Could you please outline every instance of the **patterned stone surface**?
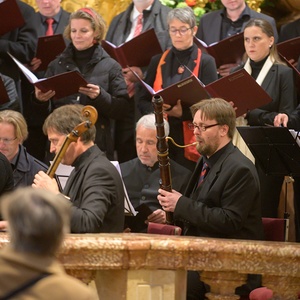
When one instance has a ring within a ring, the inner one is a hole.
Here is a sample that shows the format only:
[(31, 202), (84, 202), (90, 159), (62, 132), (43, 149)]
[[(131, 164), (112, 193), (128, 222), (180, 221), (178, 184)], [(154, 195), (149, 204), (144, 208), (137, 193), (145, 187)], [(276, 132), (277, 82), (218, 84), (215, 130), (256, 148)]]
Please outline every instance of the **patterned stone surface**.
[[(246, 279), (245, 274), (262, 274), (264, 285), (272, 287), (278, 297), (286, 300), (291, 299), (297, 299), (296, 295), (300, 288), (300, 244), (283, 242), (270, 242), (243, 240), (234, 240), (173, 236), (165, 236), (145, 234), (125, 233), (121, 234), (101, 234), (67, 235), (58, 257), (70, 274), (88, 282), (89, 275), (91, 280), (95, 278), (95, 273), (86, 271), (109, 270), (191, 270), (205, 271), (210, 277), (209, 281), (215, 291), (221, 294), (229, 289), (222, 287), (222, 280), (213, 280), (222, 276), (235, 279), (238, 285)], [(7, 233), (0, 233), (0, 248), (8, 243)]]

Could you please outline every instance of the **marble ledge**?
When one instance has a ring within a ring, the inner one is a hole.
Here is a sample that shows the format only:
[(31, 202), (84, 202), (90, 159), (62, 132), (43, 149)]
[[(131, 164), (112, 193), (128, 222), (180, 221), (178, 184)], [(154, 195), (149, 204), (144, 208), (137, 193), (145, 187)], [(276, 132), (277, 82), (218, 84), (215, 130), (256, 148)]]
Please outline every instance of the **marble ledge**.
[[(58, 252), (58, 257), (66, 269), (105, 270), (133, 270), (144, 269), (187, 270), (224, 271), (235, 271), (239, 273), (246, 273), (300, 277), (300, 244), (285, 242), (270, 242), (260, 241), (219, 239), (143, 234), (124, 233), (120, 234), (71, 234), (66, 237), (62, 249)], [(9, 241), (6, 233), (0, 233), (0, 249)]]

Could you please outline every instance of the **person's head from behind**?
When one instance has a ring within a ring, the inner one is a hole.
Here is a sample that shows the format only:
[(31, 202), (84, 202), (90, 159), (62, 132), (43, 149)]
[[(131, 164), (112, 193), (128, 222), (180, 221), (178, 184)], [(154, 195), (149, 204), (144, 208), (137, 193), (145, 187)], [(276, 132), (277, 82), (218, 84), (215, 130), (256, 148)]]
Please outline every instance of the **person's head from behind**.
[[(155, 115), (153, 114), (149, 114), (141, 117), (138, 121), (136, 125), (136, 147), (137, 155), (142, 164), (152, 167), (158, 160), (157, 154), (157, 149), (156, 145), (157, 143), (157, 139), (156, 135), (157, 135), (156, 127), (155, 122), (156, 124)], [(169, 136), (169, 126), (168, 122), (164, 119), (164, 124), (165, 136)]]
[(48, 18), (51, 18), (55, 16), (60, 10), (61, 0), (50, 0), (52, 1), (46, 0), (36, 0), (36, 4), (38, 8), (38, 11), (44, 16)]
[(26, 121), (22, 114), (16, 111), (9, 110), (0, 111), (0, 152), (4, 154), (10, 162), (16, 156), (19, 150), (19, 144), (22, 144), (24, 140), (26, 140), (28, 136), (28, 130)]
[(226, 145), (233, 137), (235, 130), (236, 115), (232, 106), (225, 100), (218, 98), (212, 98), (203, 100), (195, 104), (190, 108), (193, 116), (193, 125), (191, 129), (193, 130), (198, 143), (196, 147), (200, 154), (209, 157)]
[(169, 31), (170, 36), (173, 46), (178, 50), (185, 50), (189, 48), (193, 45), (193, 38), (197, 31), (196, 19), (193, 10), (187, 6), (188, 7), (176, 8), (172, 9), (168, 14), (167, 20)]
[[(48, 140), (50, 141), (50, 152), (56, 154), (60, 151), (63, 144), (67, 135), (71, 133), (75, 127), (89, 120), (82, 114), (84, 105), (74, 104), (62, 106), (56, 109), (48, 116), (43, 125), (43, 130), (44, 134), (48, 136)], [(72, 142), (67, 149), (63, 157), (61, 162), (67, 165), (71, 165), (74, 161), (83, 151), (83, 147), (86, 146), (87, 147), (93, 145), (94, 139), (95, 141), (96, 131), (95, 126), (91, 126), (90, 128), (83, 132), (76, 142)], [(83, 146), (79, 146), (80, 143)]]
[(64, 35), (67, 39), (71, 40), (75, 48), (79, 51), (85, 50), (91, 47), (95, 44), (99, 44), (103, 39), (105, 35), (106, 31), (106, 25), (104, 20), (94, 9), (90, 8), (84, 7), (72, 13), (69, 20), (69, 24), (65, 27)]
[(274, 33), (273, 29), (271, 25), (268, 21), (261, 19), (251, 19), (246, 25), (244, 31), (244, 44), (246, 52), (249, 58), (255, 62), (261, 61), (269, 55), (273, 62), (281, 63), (277, 50), (274, 37)]
[(54, 255), (60, 246), (66, 233), (69, 233), (70, 221), (70, 208), (67, 202), (61, 196), (53, 194), (51, 192), (40, 189), (35, 189), (30, 186), (25, 188), (20, 188), (13, 192), (4, 196), (1, 200), (1, 213), (8, 222), (8, 229), (10, 236), (10, 244), (16, 251), (30, 253), (34, 253), (40, 255)]

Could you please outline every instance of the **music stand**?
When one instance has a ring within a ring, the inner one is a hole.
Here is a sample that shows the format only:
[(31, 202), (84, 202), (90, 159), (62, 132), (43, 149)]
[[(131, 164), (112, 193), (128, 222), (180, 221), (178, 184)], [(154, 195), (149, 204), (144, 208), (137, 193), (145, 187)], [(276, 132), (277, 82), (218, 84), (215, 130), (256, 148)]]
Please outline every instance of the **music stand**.
[(244, 127), (237, 127), (237, 129), (252, 153), (258, 163), (264, 171), (266, 175), (275, 175), (288, 176), (288, 178), (285, 182), (285, 187), (286, 191), (285, 196), (285, 207), (284, 218), (286, 221), (286, 236), (285, 240), (287, 241), (288, 237), (289, 215), (287, 211), (287, 184), (294, 181), (293, 176), (300, 176), (300, 147), (298, 143), (300, 143), (300, 137), (297, 132), (294, 136), (289, 129), (284, 127), (274, 127), (262, 126), (252, 127), (246, 126)]

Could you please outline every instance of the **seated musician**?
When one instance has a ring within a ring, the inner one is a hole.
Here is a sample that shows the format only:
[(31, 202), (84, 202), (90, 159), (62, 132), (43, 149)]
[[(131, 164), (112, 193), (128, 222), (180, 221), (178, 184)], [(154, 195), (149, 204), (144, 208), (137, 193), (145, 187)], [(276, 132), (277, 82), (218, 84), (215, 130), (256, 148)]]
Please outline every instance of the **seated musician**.
[[(70, 175), (62, 192), (66, 197), (65, 201), (69, 202), (71, 206), (71, 233), (98, 233), (103, 232), (110, 233), (123, 231), (124, 223), (124, 191), (121, 178), (117, 170), (100, 149), (94, 143), (96, 132), (95, 126), (92, 126), (88, 129), (83, 122), (87, 120), (82, 116), (83, 105), (64, 105), (54, 110), (47, 118), (43, 126), (44, 133), (47, 134), (50, 142), (50, 151), (56, 154), (61, 152), (62, 156), (61, 163), (75, 167)], [(45, 172), (40, 171), (35, 177), (33, 187), (45, 189), (53, 192), (57, 194), (60, 193), (56, 180), (47, 175)], [(71, 143), (67, 149), (63, 146), (66, 136), (75, 128), (82, 123), (86, 130), (76, 141)]]
[[(155, 118), (155, 114), (148, 114), (139, 119), (136, 125), (136, 149), (138, 157), (124, 163), (120, 164), (122, 176), (128, 193), (129, 198), (134, 208), (135, 208), (144, 203), (153, 211), (148, 217), (147, 221), (157, 223), (166, 223), (166, 214), (157, 200), (158, 190), (160, 183), (160, 173), (156, 143), (157, 145)], [(183, 192), (186, 186), (191, 173), (190, 171), (172, 160), (170, 160), (170, 170), (172, 182), (172, 187), (179, 191)], [(169, 133), (169, 124), (165, 119), (164, 124), (166, 137)]]

